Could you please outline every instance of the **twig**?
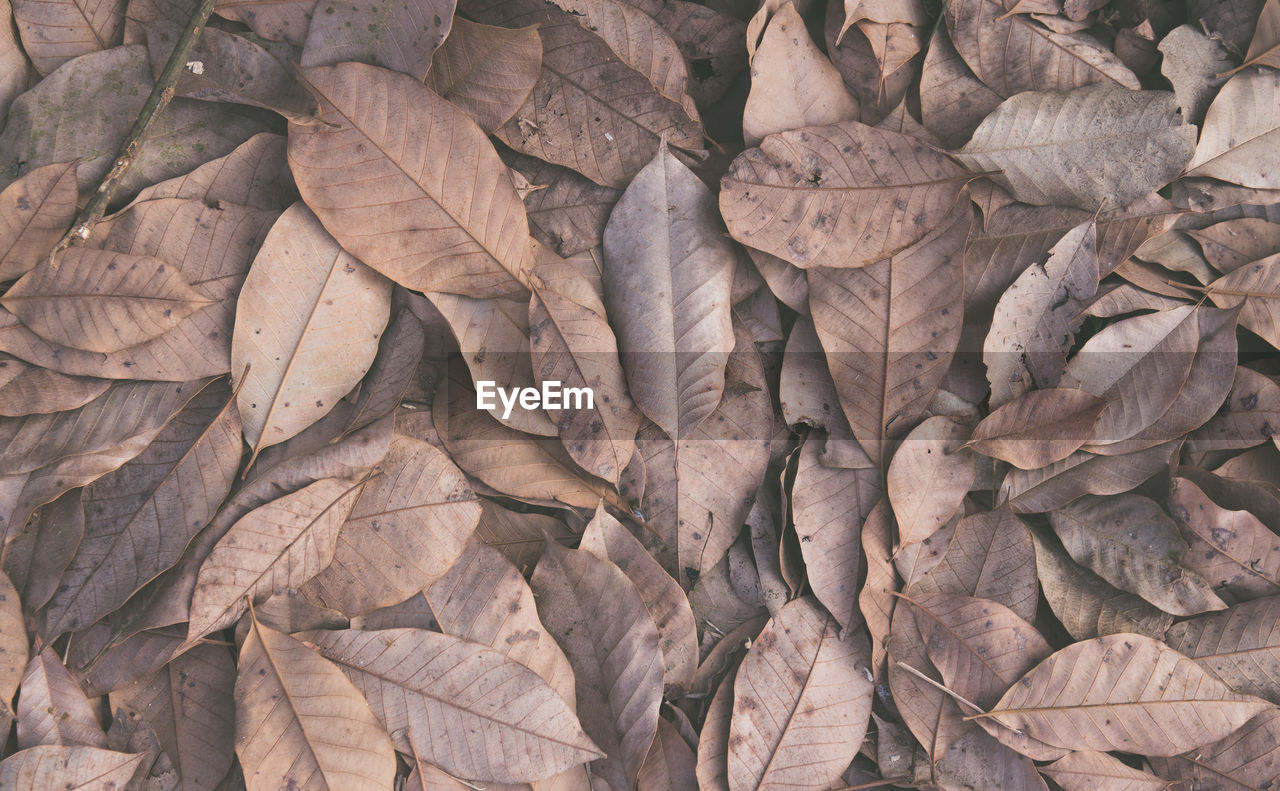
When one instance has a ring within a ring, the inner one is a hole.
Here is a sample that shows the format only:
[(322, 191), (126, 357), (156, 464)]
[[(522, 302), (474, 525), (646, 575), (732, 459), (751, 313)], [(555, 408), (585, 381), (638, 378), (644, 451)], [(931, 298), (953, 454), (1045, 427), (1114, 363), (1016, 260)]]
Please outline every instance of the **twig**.
[(56, 269), (58, 254), (73, 244), (83, 243), (95, 225), (102, 219), (111, 200), (123, 179), (132, 166), (140, 150), (143, 139), (159, 115), (172, 99), (178, 77), (186, 66), (189, 56), (200, 33), (212, 12), (216, 0), (201, 0), (200, 4), (182, 32), (171, 54), (126, 138), (112, 166), (71, 228), (55, 245), (50, 252), (50, 266)]
[[(972, 702), (940, 683), (930, 678), (925, 674), (919, 670), (901, 661), (897, 661), (896, 665), (946, 694), (958, 702), (963, 704), (983, 714), (972, 716), (988, 716), (984, 709)], [(970, 719), (970, 717), (965, 717), (965, 719)]]

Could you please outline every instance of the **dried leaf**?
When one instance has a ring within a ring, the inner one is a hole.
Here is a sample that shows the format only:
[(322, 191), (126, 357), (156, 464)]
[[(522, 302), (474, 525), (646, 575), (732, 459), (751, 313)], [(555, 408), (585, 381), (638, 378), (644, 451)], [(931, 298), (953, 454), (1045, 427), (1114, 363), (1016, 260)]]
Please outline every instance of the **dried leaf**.
[(1081, 390), (1067, 389), (1029, 390), (993, 412), (975, 426), (967, 445), (981, 454), (1006, 461), (1021, 469), (1034, 470), (1065, 459), (1080, 448), (1091, 436), (1099, 415), (1105, 407), (1105, 402)]
[(47, 414), (78, 409), (102, 395), (110, 386), (110, 380), (67, 376), (48, 369), (28, 365), (15, 359), (0, 360), (0, 380), (9, 378), (0, 388), (0, 415), (15, 417), (31, 414)]
[(481, 515), (481, 507), (462, 474), (440, 449), (415, 439), (397, 435), (381, 465), (381, 471), (366, 482), (339, 533), (331, 564), (301, 588), (321, 605), (351, 616), (403, 601), (441, 577), (461, 555)]
[(1153, 757), (1153, 767), (1164, 776), (1177, 779), (1188, 787), (1204, 786), (1208, 788), (1230, 790), (1260, 788), (1274, 781), (1280, 757), (1277, 750), (1277, 736), (1280, 732), (1280, 711), (1272, 707), (1255, 717), (1233, 734), (1214, 744), (1185, 755), (1167, 759)]
[(36, 70), (42, 75), (47, 75), (59, 66), (76, 56), (110, 48), (120, 42), (126, 3), (121, 0), (15, 0), (13, 14), (26, 52)]
[(543, 187), (524, 196), (531, 232), (537, 240), (552, 247), (562, 256), (573, 256), (590, 251), (600, 246), (605, 225), (620, 194), (617, 190), (597, 184), (571, 170), (524, 155), (503, 151), (503, 160), (532, 184)]
[(742, 243), (804, 267), (863, 267), (945, 231), (956, 219), (947, 213), (958, 199), (966, 177), (954, 163), (916, 138), (851, 122), (778, 133), (737, 157), (722, 181), (719, 206), (731, 235)]
[(857, 120), (859, 116), (859, 102), (846, 91), (841, 74), (814, 44), (793, 4), (789, 2), (780, 7), (770, 20), (757, 50), (751, 61), (751, 90), (746, 102), (743, 119), (744, 140), (748, 146), (758, 145), (768, 135), (802, 127), (819, 126)]
[(361, 62), (402, 72), (419, 81), (423, 80), (432, 62), (432, 55), (449, 34), (456, 3), (452, 0), (415, 0), (390, 4), (368, 0), (322, 0), (316, 4), (299, 63), (303, 68), (347, 62)]
[(719, 405), (724, 389), (724, 369), (735, 342), (730, 313), (730, 289), (735, 261), (734, 252), (718, 230), (720, 226), (711, 192), (663, 145), (656, 158), (640, 172), (614, 208), (604, 232), (605, 263), (603, 273), (606, 301), (618, 330), (618, 344), (634, 400), (641, 411), (676, 442), (696, 428)]
[(297, 204), (286, 211), (272, 228), (250, 270), (238, 302), (232, 345), (232, 368), (239, 387), (237, 401), (246, 439), (258, 455), (263, 448), (289, 439), (326, 414), (365, 374), (376, 355), (378, 340), (389, 321), (391, 284), (343, 250), (305, 205)]
[(1140, 635), (1121, 633), (1074, 644), (1056, 652), (1011, 687), (989, 714), (998, 722), (1049, 743), (1071, 749), (1120, 750), (1156, 756), (1174, 755), (1222, 739), (1268, 706), (1263, 700), (1236, 694), (1189, 659), (1157, 641)]
[(1189, 555), (1189, 546), (1178, 533), (1177, 526), (1154, 501), (1136, 494), (1124, 494), (1111, 497), (1086, 496), (1050, 514), (1050, 521), (1064, 547), (1073, 559), (1117, 587), (1138, 595), (1166, 612), (1176, 615), (1192, 615), (1226, 608), (1207, 580), (1191, 570), (1197, 566), (1187, 558), (1188, 569), (1179, 562)]
[(1133, 768), (1107, 753), (1088, 751), (1075, 751), (1042, 768), (1042, 772), (1066, 791), (1164, 791), (1170, 787), (1169, 782), (1142, 770)]
[(927, 538), (946, 523), (958, 510), (976, 475), (973, 453), (963, 446), (970, 430), (963, 423), (947, 416), (935, 416), (924, 421), (907, 436), (890, 463), (886, 477), (887, 492), (897, 520), (899, 541), (903, 544), (912, 544)]
[(1172, 85), (1183, 117), (1189, 123), (1200, 124), (1216, 92), (1226, 82), (1219, 74), (1231, 67), (1233, 62), (1222, 44), (1191, 25), (1181, 25), (1168, 33), (1159, 43), (1158, 49), (1162, 55), (1160, 71)]
[(1171, 442), (1144, 450), (1116, 456), (1099, 456), (1083, 451), (1078, 451), (1065, 459), (1034, 471), (1012, 470), (1001, 485), (997, 503), (1008, 503), (1016, 513), (1042, 513), (1064, 506), (1084, 494), (1108, 495), (1129, 491), (1171, 465), (1171, 455), (1179, 443)]
[(637, 786), (638, 791), (694, 791), (699, 788), (696, 776), (696, 760), (693, 751), (669, 722), (660, 718), (654, 743), (638, 775)]
[[(1182, 123), (1172, 93), (1134, 90), (1113, 85), (1078, 88), (1068, 93), (1026, 92), (1007, 100), (978, 127), (971, 141), (955, 156), (972, 170), (1004, 171), (993, 180), (1010, 190), (1018, 200), (1036, 205), (1063, 204), (1089, 210), (1122, 207), (1168, 183), (1181, 173), (1193, 154), (1196, 128)], [(1098, 129), (1095, 118), (1108, 118), (1106, 126)]]
[(41, 745), (81, 745), (101, 748), (106, 747), (106, 735), (96, 717), (93, 706), (63, 665), (61, 659), (49, 646), (32, 655), (23, 675), (17, 709), (17, 743), (20, 750)]
[(970, 596), (994, 601), (1008, 608), (1028, 623), (1035, 618), (1037, 599), (1037, 566), (1027, 529), (1018, 518), (1005, 508), (991, 512), (974, 514), (959, 521), (944, 553), (935, 566), (910, 584), (909, 594), (914, 597), (935, 593)]
[(1267, 189), (1280, 188), (1280, 170), (1275, 169), (1269, 155), (1280, 132), (1280, 103), (1276, 100), (1280, 92), (1280, 73), (1267, 69), (1248, 69), (1231, 78), (1218, 93), (1206, 115), (1200, 140), (1186, 169), (1187, 175), (1215, 178), (1248, 187)]
[(516, 30), (477, 23), (458, 16), (453, 21), (447, 37), (432, 58), (425, 79), (426, 86), (469, 114), (485, 132), (492, 133), (503, 126), (526, 101), (536, 82), (541, 69), (542, 45), (537, 29), (530, 27)]
[(1280, 636), (1277, 632), (1277, 621), (1280, 616), (1276, 597), (1268, 597), (1235, 605), (1223, 612), (1202, 616), (1176, 624), (1167, 631), (1165, 638), (1169, 646), (1200, 663), (1238, 692), (1275, 700), (1280, 697), (1280, 687), (1275, 680), (1280, 664)]
[(780, 785), (793, 788), (823, 789), (835, 783), (853, 758), (865, 734), (873, 695), (869, 667), (869, 648), (865, 636), (857, 633), (844, 640), (836, 638), (836, 624), (807, 598), (788, 603), (756, 639), (741, 666), (734, 684), (733, 712), (729, 732), (728, 781), (729, 789), (750, 789)]
[(1249, 511), (1225, 509), (1210, 499), (1200, 487), (1187, 478), (1175, 478), (1169, 497), (1170, 510), (1182, 527), (1191, 547), (1182, 561), (1187, 567), (1199, 573), (1212, 585), (1237, 601), (1271, 595), (1280, 590), (1280, 538)]
[[(461, 293), (478, 296), (520, 296), (529, 240), (524, 209), (502, 163), (481, 129), (464, 113), (406, 75), (362, 64), (342, 64), (302, 70), (302, 77), (321, 102), (321, 124), (290, 126), (289, 163), (303, 198), (331, 234), (354, 256), (393, 280), (415, 290)], [(398, 205), (394, 212), (386, 212), (388, 196)]]
[(0, 198), (0, 280), (9, 280), (21, 276), (35, 267), (70, 225), (75, 216), (76, 190), (76, 165), (55, 163), (34, 169), (4, 189)]
[(215, 301), (200, 294), (184, 279), (180, 270), (159, 259), (78, 248), (60, 254), (56, 268), (48, 262), (38, 265), (10, 288), (0, 302), (37, 334), (57, 344), (88, 351), (110, 353), (141, 344), (174, 328), (186, 317)]
[[(597, 750), (582, 731), (564, 700), (531, 670), (489, 648), (451, 636), (415, 629), (393, 629), (370, 632), (352, 630), (304, 632), (299, 638), (316, 645), (321, 654), (331, 660), (373, 704), (374, 712), (402, 750), (409, 748), (454, 775), (473, 779), (518, 782), (540, 779), (589, 759)], [(491, 741), (504, 745), (514, 742), (520, 746), (516, 751), (465, 750)]]
[(32, 747), (15, 753), (0, 763), (0, 783), (14, 791), (39, 791), (55, 787), (72, 791), (109, 791), (126, 786), (138, 771), (145, 757), (143, 753), (131, 754), (115, 752), (88, 746), (50, 746)]
[(357, 791), (384, 791), (393, 785), (397, 761), (390, 741), (357, 688), (331, 662), (293, 638), (251, 620), (247, 636), (240, 650), (235, 687), (236, 751), (249, 791), (266, 791), (290, 786)]
[(921, 115), (925, 128), (949, 147), (957, 148), (966, 142), (983, 119), (1000, 105), (1004, 98), (976, 77), (955, 48), (944, 25), (936, 25), (923, 62), (919, 89), (921, 106)]

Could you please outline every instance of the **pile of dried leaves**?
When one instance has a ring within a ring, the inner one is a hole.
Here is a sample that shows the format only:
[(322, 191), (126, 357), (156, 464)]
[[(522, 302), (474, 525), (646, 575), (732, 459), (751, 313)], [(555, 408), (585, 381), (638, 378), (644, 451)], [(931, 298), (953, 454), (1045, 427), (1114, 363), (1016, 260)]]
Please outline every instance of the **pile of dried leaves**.
[[(0, 535), (0, 722), (5, 733), (0, 788), (182, 791), (518, 788), (546, 791), (814, 789), (1267, 789), (1280, 777), (1280, 48), (1280, 0), (764, 0), (380, 0), (223, 0), (185, 57), (196, 0), (0, 0)], [(99, 184), (173, 51), (183, 68), (104, 221), (49, 257)], [(591, 389), (591, 404), (476, 406), (484, 396), (549, 386)]]

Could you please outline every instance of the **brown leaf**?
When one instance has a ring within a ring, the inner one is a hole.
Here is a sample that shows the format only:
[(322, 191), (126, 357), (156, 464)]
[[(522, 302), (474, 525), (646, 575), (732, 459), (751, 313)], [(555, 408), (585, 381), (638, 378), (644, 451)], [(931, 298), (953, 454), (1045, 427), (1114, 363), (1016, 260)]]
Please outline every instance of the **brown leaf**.
[(663, 145), (656, 158), (642, 169), (616, 204), (604, 232), (604, 281), (606, 302), (618, 332), (618, 345), (633, 397), (640, 410), (677, 443), (709, 415), (721, 401), (727, 357), (735, 344), (730, 312), (730, 289), (735, 261), (733, 250), (723, 237), (712, 194), (700, 180)]
[(959, 789), (996, 788), (1023, 791), (1047, 791), (1047, 786), (1036, 770), (1036, 766), (1030, 759), (1013, 751), (982, 730), (970, 729), (953, 743), (930, 770), (931, 777), (918, 778), (923, 781), (936, 782), (937, 787)]
[(888, 260), (860, 269), (816, 269), (809, 272), (811, 311), (842, 406), (857, 439), (873, 461), (885, 466), (885, 441), (905, 434), (922, 416), (956, 349), (963, 321), (962, 272), (955, 261), (972, 218), (972, 208), (962, 199), (938, 228), (919, 243)]
[[(618, 346), (603, 303), (590, 282), (569, 264), (558, 261), (545, 261), (539, 266), (528, 311), (534, 379), (545, 388), (557, 381), (566, 395), (556, 422), (564, 448), (580, 467), (597, 477), (615, 484), (635, 453), (635, 437), (643, 418), (630, 397), (618, 353)], [(592, 394), (589, 404), (580, 395), (574, 401), (569, 388), (585, 388)]]
[(431, 59), (425, 82), (426, 86), (470, 115), (485, 132), (492, 133), (504, 125), (526, 101), (536, 82), (541, 68), (542, 44), (536, 28), (529, 27), (515, 30), (477, 23), (458, 16), (453, 20), (447, 37)]
[(19, 594), (8, 577), (0, 572), (0, 727), (7, 728), (14, 718), (13, 699), (23, 678), (28, 660), (28, 641)]
[(1280, 434), (1280, 385), (1271, 378), (1244, 366), (1237, 366), (1231, 392), (1217, 414), (1189, 437), (1197, 447), (1209, 449), (1233, 449), (1258, 445), (1270, 441)]
[(637, 588), (658, 631), (664, 664), (664, 685), (687, 690), (693, 682), (698, 660), (696, 624), (686, 595), (674, 578), (666, 572), (627, 529), (604, 509), (602, 503), (583, 533), (579, 548), (617, 565)]
[(620, 194), (618, 190), (597, 184), (569, 169), (547, 163), (532, 157), (503, 150), (503, 161), (533, 184), (542, 187), (523, 196), (532, 234), (538, 241), (550, 246), (562, 256), (573, 256), (591, 251), (602, 243), (602, 235), (609, 215)]
[(1224, 307), (1242, 306), (1239, 314), (1240, 324), (1273, 345), (1280, 344), (1280, 311), (1277, 307), (1277, 297), (1280, 293), (1280, 280), (1275, 273), (1280, 254), (1276, 254), (1240, 267), (1210, 283), (1208, 291), (1210, 298), (1215, 304)]
[(901, 584), (892, 561), (892, 515), (887, 499), (882, 497), (873, 508), (862, 525), (861, 534), (862, 551), (867, 563), (866, 579), (858, 594), (858, 606), (871, 637), (871, 668), (877, 681), (883, 681), (892, 616), (896, 601), (892, 594), (900, 589)]
[(1235, 694), (1189, 659), (1152, 638), (1122, 633), (1070, 645), (1047, 659), (1012, 686), (990, 713), (998, 723), (1067, 749), (1119, 750), (1157, 756), (1174, 755), (1222, 739), (1268, 706), (1263, 700)]
[(1202, 787), (1227, 791), (1239, 789), (1260, 789), (1273, 782), (1280, 762), (1280, 751), (1277, 746), (1280, 729), (1280, 710), (1271, 708), (1256, 716), (1236, 732), (1214, 744), (1185, 755), (1172, 758), (1152, 757), (1153, 768), (1163, 776), (1175, 778), (1188, 787)]
[(36, 266), (70, 225), (75, 215), (76, 192), (75, 165), (55, 163), (34, 169), (4, 189), (0, 199), (0, 280), (9, 280), (25, 274)]
[(946, 212), (956, 203), (966, 178), (958, 166), (914, 137), (850, 122), (774, 134), (736, 158), (722, 181), (720, 209), (731, 235), (744, 244), (777, 256), (801, 267), (864, 267), (923, 240), (945, 233), (957, 220)]
[[(1050, 514), (1050, 521), (1064, 547), (1073, 559), (1117, 587), (1138, 595), (1159, 608), (1174, 615), (1193, 615), (1208, 611), (1225, 609), (1225, 603), (1215, 594), (1210, 582), (1192, 570), (1199, 566), (1189, 559), (1189, 546), (1178, 533), (1177, 526), (1154, 501), (1136, 494), (1123, 494), (1110, 497), (1086, 496)], [(1179, 563), (1184, 560), (1190, 568)]]
[(729, 738), (728, 767), (729, 788), (737, 789), (779, 786), (820, 789), (835, 783), (853, 758), (865, 734), (873, 695), (869, 667), (869, 648), (865, 636), (857, 633), (844, 640), (836, 638), (836, 623), (807, 598), (788, 603), (756, 639), (741, 666), (734, 684), (734, 703)]
[(84, 490), (84, 536), (46, 610), (45, 635), (51, 638), (65, 631), (84, 628), (123, 604), (134, 592), (177, 562), (190, 541), (210, 520), (230, 490), (241, 459), (240, 421), (227, 387), (207, 387), (161, 431), (142, 454)]
[(967, 516), (959, 521), (943, 555), (929, 571), (911, 583), (909, 594), (914, 597), (935, 593), (970, 596), (994, 601), (1005, 606), (1024, 620), (1031, 621), (1035, 617), (1037, 601), (1036, 579), (1037, 568), (1027, 529), (1018, 518), (1006, 509)]
[[(883, 486), (879, 470), (852, 440), (837, 440), (816, 432), (809, 437), (801, 448), (790, 493), (790, 507), (809, 583), (815, 596), (835, 618), (842, 631), (858, 627), (857, 587), (858, 567), (861, 555), (861, 535), (864, 524), (873, 508), (883, 495)], [(835, 451), (834, 445), (841, 442), (850, 443), (854, 463), (843, 462), (837, 466), (830, 463), (828, 450)]]
[(1216, 504), (1195, 483), (1185, 478), (1175, 478), (1169, 497), (1169, 509), (1182, 527), (1191, 547), (1182, 560), (1186, 566), (1200, 574), (1217, 589), (1225, 589), (1225, 593), (1236, 601), (1271, 595), (1280, 590), (1280, 538), (1251, 513), (1243, 510), (1229, 510)]
[(1181, 25), (1164, 36), (1157, 47), (1162, 56), (1160, 71), (1172, 85), (1184, 118), (1189, 123), (1200, 124), (1213, 98), (1226, 79), (1217, 75), (1234, 65), (1229, 52), (1221, 43), (1192, 25)]
[(744, 140), (748, 146), (758, 145), (768, 135), (793, 129), (857, 120), (859, 116), (859, 103), (845, 88), (840, 73), (811, 40), (802, 19), (792, 3), (786, 2), (770, 19), (758, 48), (751, 60), (751, 87), (743, 115)]
[[(395, 629), (370, 632), (355, 630), (304, 632), (298, 637), (315, 645), (373, 702), (375, 714), (403, 751), (408, 748), (454, 775), (482, 781), (519, 782), (544, 778), (591, 758), (598, 751), (582, 731), (564, 700), (540, 677), (520, 663), (482, 645), (446, 635), (415, 629)], [(515, 752), (465, 749), (463, 745), (483, 748), (485, 743), (510, 744), (521, 745)]]
[(395, 411), (416, 381), (425, 341), (422, 324), (409, 308), (404, 308), (391, 319), (379, 344), (379, 349), (363, 381), (351, 415), (343, 431), (344, 435), (369, 425)]
[(640, 770), (637, 783), (637, 791), (696, 791), (699, 787), (696, 775), (696, 759), (693, 751), (680, 735), (674, 726), (664, 719), (659, 719), (657, 733), (653, 745)]
[(161, 747), (181, 778), (183, 787), (201, 791), (213, 791), (232, 764), (235, 744), (235, 705), (232, 693), (236, 678), (235, 665), (225, 646), (200, 645), (178, 657), (155, 674), (141, 678), (111, 694), (110, 699), (113, 712), (122, 710), (132, 719), (145, 721), (154, 729)]
[(474, 535), (477, 540), (496, 550), (518, 569), (525, 570), (532, 569), (541, 555), (547, 534), (557, 541), (568, 540), (577, 534), (559, 519), (540, 513), (524, 513), (504, 508), (486, 499), (482, 504), (482, 517)]
[[(304, 69), (302, 78), (321, 101), (321, 124), (290, 126), (289, 161), (300, 192), (330, 233), (357, 258), (393, 280), (415, 290), (446, 291), (477, 296), (516, 296), (526, 291), (521, 283), (528, 256), (528, 233), (524, 209), (502, 163), (484, 134), (466, 114), (406, 75), (359, 63)], [(396, 202), (396, 211), (387, 211), (387, 195)]]
[(379, 607), (403, 601), (441, 577), (461, 555), (481, 515), (481, 507), (461, 472), (440, 449), (412, 438), (396, 436), (378, 474), (365, 483), (338, 536), (331, 564), (301, 588), (321, 604), (350, 616), (363, 614)]
[(604, 778), (613, 788), (631, 788), (655, 735), (662, 691), (663, 663), (658, 632), (636, 587), (615, 564), (584, 551), (567, 550), (556, 544), (549, 544), (531, 579), (542, 621), (562, 646), (574, 670), (579, 713), (585, 730), (607, 755), (591, 763), (591, 770)]
[(1228, 273), (1247, 264), (1280, 252), (1280, 227), (1263, 219), (1253, 218), (1242, 218), (1218, 223), (1199, 230), (1187, 230), (1188, 235), (1199, 244), (1208, 262), (1220, 272)]
[(288, 787), (344, 788), (353, 791), (384, 791), (393, 785), (397, 761), (390, 741), (359, 691), (336, 666), (295, 639), (251, 620), (248, 633), (240, 650), (235, 687), (236, 751), (249, 791), (265, 791)]
[(238, 302), (232, 345), (232, 371), (239, 388), (237, 401), (246, 439), (257, 455), (263, 448), (287, 440), (326, 414), (364, 375), (373, 361), (390, 313), (390, 283), (342, 249), (305, 205), (298, 203), (285, 212), (268, 235), (247, 276)]
[(41, 745), (81, 745), (101, 748), (106, 746), (106, 735), (96, 717), (93, 706), (64, 666), (58, 654), (47, 646), (31, 657), (22, 679), (17, 709), (17, 743), (20, 750)]
[[(794, 427), (800, 424), (823, 428), (838, 437), (850, 438), (852, 433), (844, 414), (812, 319), (801, 315), (791, 328), (783, 356), (779, 387), (779, 399), (783, 418), (787, 425)], [(800, 274), (800, 282), (804, 283), (804, 307), (808, 310), (808, 287), (804, 271), (784, 263), (789, 269)]]
[(260, 36), (271, 41), (283, 41), (301, 48), (304, 44), (317, 0), (257, 0), (251, 5), (245, 6), (233, 0), (219, 0), (215, 7), (219, 16), (244, 23)]
[(144, 188), (135, 200), (135, 206), (141, 202), (169, 198), (195, 199), (227, 203), (269, 211), (279, 211), (288, 207), (294, 200), (281, 182), (291, 183), (285, 158), (286, 139), (281, 135), (262, 133), (253, 136), (229, 153), (199, 166), (192, 171)]
[[(538, 0), (463, 0), (462, 10), (476, 21), (507, 27), (537, 25), (542, 42), (542, 72), (524, 105), (496, 134), (513, 149), (575, 170), (599, 184), (621, 190), (657, 152), (663, 135), (670, 146), (692, 150), (701, 149), (701, 126), (692, 104), (683, 93), (687, 77), (673, 40), (645, 13), (620, 3), (585, 0), (565, 4), (574, 14)], [(592, 18), (596, 32), (579, 23), (577, 14)], [(650, 58), (656, 51), (671, 52), (672, 58)], [(602, 17), (611, 18), (607, 25), (600, 23)]]
[(706, 107), (720, 99), (730, 87), (736, 77), (747, 66), (747, 54), (743, 45), (746, 31), (745, 23), (723, 11), (684, 0), (667, 0), (653, 13), (654, 17), (672, 36), (694, 73), (687, 86), (688, 93), (699, 106)]
[(189, 639), (193, 640), (234, 623), (249, 606), (246, 597), (258, 603), (280, 587), (299, 587), (320, 572), (332, 558), (339, 530), (350, 512), (364, 485), (333, 478), (325, 478), (253, 510), (237, 521), (218, 542), (200, 567), (190, 607)]
[(215, 302), (196, 291), (184, 278), (180, 270), (161, 260), (75, 247), (59, 255), (57, 268), (46, 262), (29, 272), (10, 288), (0, 302), (35, 333), (55, 343), (87, 351), (109, 353), (138, 345), (169, 331), (194, 312)]
[(1165, 635), (1169, 646), (1200, 663), (1238, 692), (1260, 696), (1274, 701), (1280, 698), (1280, 685), (1275, 681), (1280, 672), (1280, 634), (1276, 631), (1280, 617), (1280, 600), (1273, 596), (1238, 604), (1223, 612), (1202, 616), (1175, 624)]
[(1186, 171), (1188, 175), (1214, 178), (1252, 188), (1273, 189), (1280, 187), (1280, 173), (1271, 165), (1269, 152), (1274, 150), (1275, 141), (1280, 134), (1280, 104), (1276, 98), (1280, 93), (1280, 73), (1266, 68), (1246, 70), (1231, 78), (1218, 93), (1207, 113), (1198, 145)]
[(886, 478), (886, 488), (898, 525), (898, 535), (900, 544), (912, 544), (927, 538), (944, 525), (959, 509), (976, 476), (976, 468), (972, 452), (963, 447), (969, 428), (956, 419), (939, 415), (925, 420), (906, 437), (890, 463)]
[[(1044, 90), (1066, 91), (1093, 83), (1111, 84), (1134, 90), (1141, 87), (1135, 75), (1095, 40), (1084, 34), (1054, 32), (1023, 13), (1016, 13), (1011, 10), (1019, 5), (1011, 0), (961, 0), (947, 5), (944, 16), (950, 37), (961, 56), (977, 77), (1002, 97), (1008, 98), (1025, 91)], [(1015, 58), (1008, 53), (1020, 53)]]
[(41, 75), (45, 75), (76, 56), (109, 48), (119, 43), (124, 20), (125, 2), (118, 0), (14, 0), (13, 11), (24, 49), (35, 68)]
[(54, 787), (74, 791), (112, 791), (126, 786), (137, 772), (146, 756), (142, 753), (134, 754), (120, 753), (88, 746), (38, 746), (12, 754), (0, 764), (0, 783), (14, 791), (41, 791)]
[(301, 55), (300, 66), (307, 67), (329, 65), (344, 62), (361, 62), (405, 73), (421, 82), (432, 62), (432, 55), (450, 33), (456, 3), (452, 0), (417, 0), (390, 4), (369, 0), (322, 0), (316, 4)]
[(1008, 503), (1016, 513), (1043, 513), (1065, 505), (1085, 494), (1117, 494), (1131, 490), (1161, 471), (1169, 469), (1177, 441), (1143, 450), (1116, 456), (1099, 456), (1080, 450), (1065, 459), (1035, 471), (1012, 470), (1002, 483), (997, 502)]
[(1170, 787), (1170, 783), (1145, 771), (1133, 768), (1107, 753), (1088, 751), (1075, 751), (1042, 768), (1041, 772), (1067, 791), (1164, 791)]
[(977, 78), (956, 50), (944, 25), (936, 25), (923, 62), (919, 90), (923, 125), (950, 148), (958, 148), (966, 142), (983, 119), (1003, 101), (1003, 97)]
[(1029, 390), (993, 412), (975, 426), (967, 445), (981, 454), (1006, 461), (1021, 469), (1034, 470), (1065, 459), (1081, 447), (1091, 435), (1099, 415), (1105, 407), (1105, 402), (1081, 390), (1067, 389)]
[(727, 760), (732, 716), (734, 711), (734, 689), (738, 665), (730, 668), (717, 687), (709, 705), (699, 737), (695, 772), (699, 788), (709, 791), (729, 791)]
[(71, 377), (46, 368), (32, 366), (15, 359), (2, 359), (0, 363), (0, 380), (6, 380), (0, 387), (0, 415), (15, 417), (31, 414), (47, 414), (78, 409), (103, 394), (111, 384), (109, 380), (83, 377)]
[[(1068, 93), (1027, 91), (1007, 100), (980, 124), (971, 141), (955, 156), (972, 170), (1003, 171), (1003, 175), (991, 177), (1021, 201), (1037, 205), (1064, 204), (1087, 210), (1122, 207), (1174, 180), (1190, 159), (1194, 148), (1195, 127), (1182, 123), (1173, 94), (1165, 92), (1138, 92), (1114, 84), (1079, 88)], [(1097, 118), (1109, 119), (1105, 127), (1097, 128)]]
[[(1091, 220), (1068, 231), (1050, 251), (1046, 260), (1034, 263), (1020, 274), (999, 299), (983, 345), (983, 359), (992, 389), (991, 406), (1000, 407), (1032, 389), (1055, 387), (1060, 380), (1076, 331), (1083, 319), (1080, 313), (1096, 292), (1100, 275), (1096, 247), (1096, 225)], [(1078, 444), (1057, 458), (1061, 458), (1078, 449)]]

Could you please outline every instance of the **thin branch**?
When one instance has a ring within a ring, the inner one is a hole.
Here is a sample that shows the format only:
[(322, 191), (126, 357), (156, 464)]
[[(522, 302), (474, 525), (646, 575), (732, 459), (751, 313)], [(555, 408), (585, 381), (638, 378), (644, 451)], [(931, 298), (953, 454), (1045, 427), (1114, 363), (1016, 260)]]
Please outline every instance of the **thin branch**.
[[(895, 663), (900, 667), (961, 703), (976, 711), (981, 712), (981, 714), (973, 716), (987, 716), (987, 712), (981, 707), (972, 702), (940, 683), (930, 678), (924, 673), (917, 669), (901, 661)], [(965, 717), (965, 719), (970, 719), (970, 717)]]
[(73, 225), (50, 251), (50, 267), (56, 268), (58, 254), (73, 244), (81, 244), (89, 236), (92, 229), (103, 217), (112, 198), (137, 157), (144, 138), (157, 118), (172, 99), (178, 77), (185, 68), (195, 43), (213, 10), (216, 0), (202, 0), (181, 34), (171, 54), (126, 138), (110, 169)]

